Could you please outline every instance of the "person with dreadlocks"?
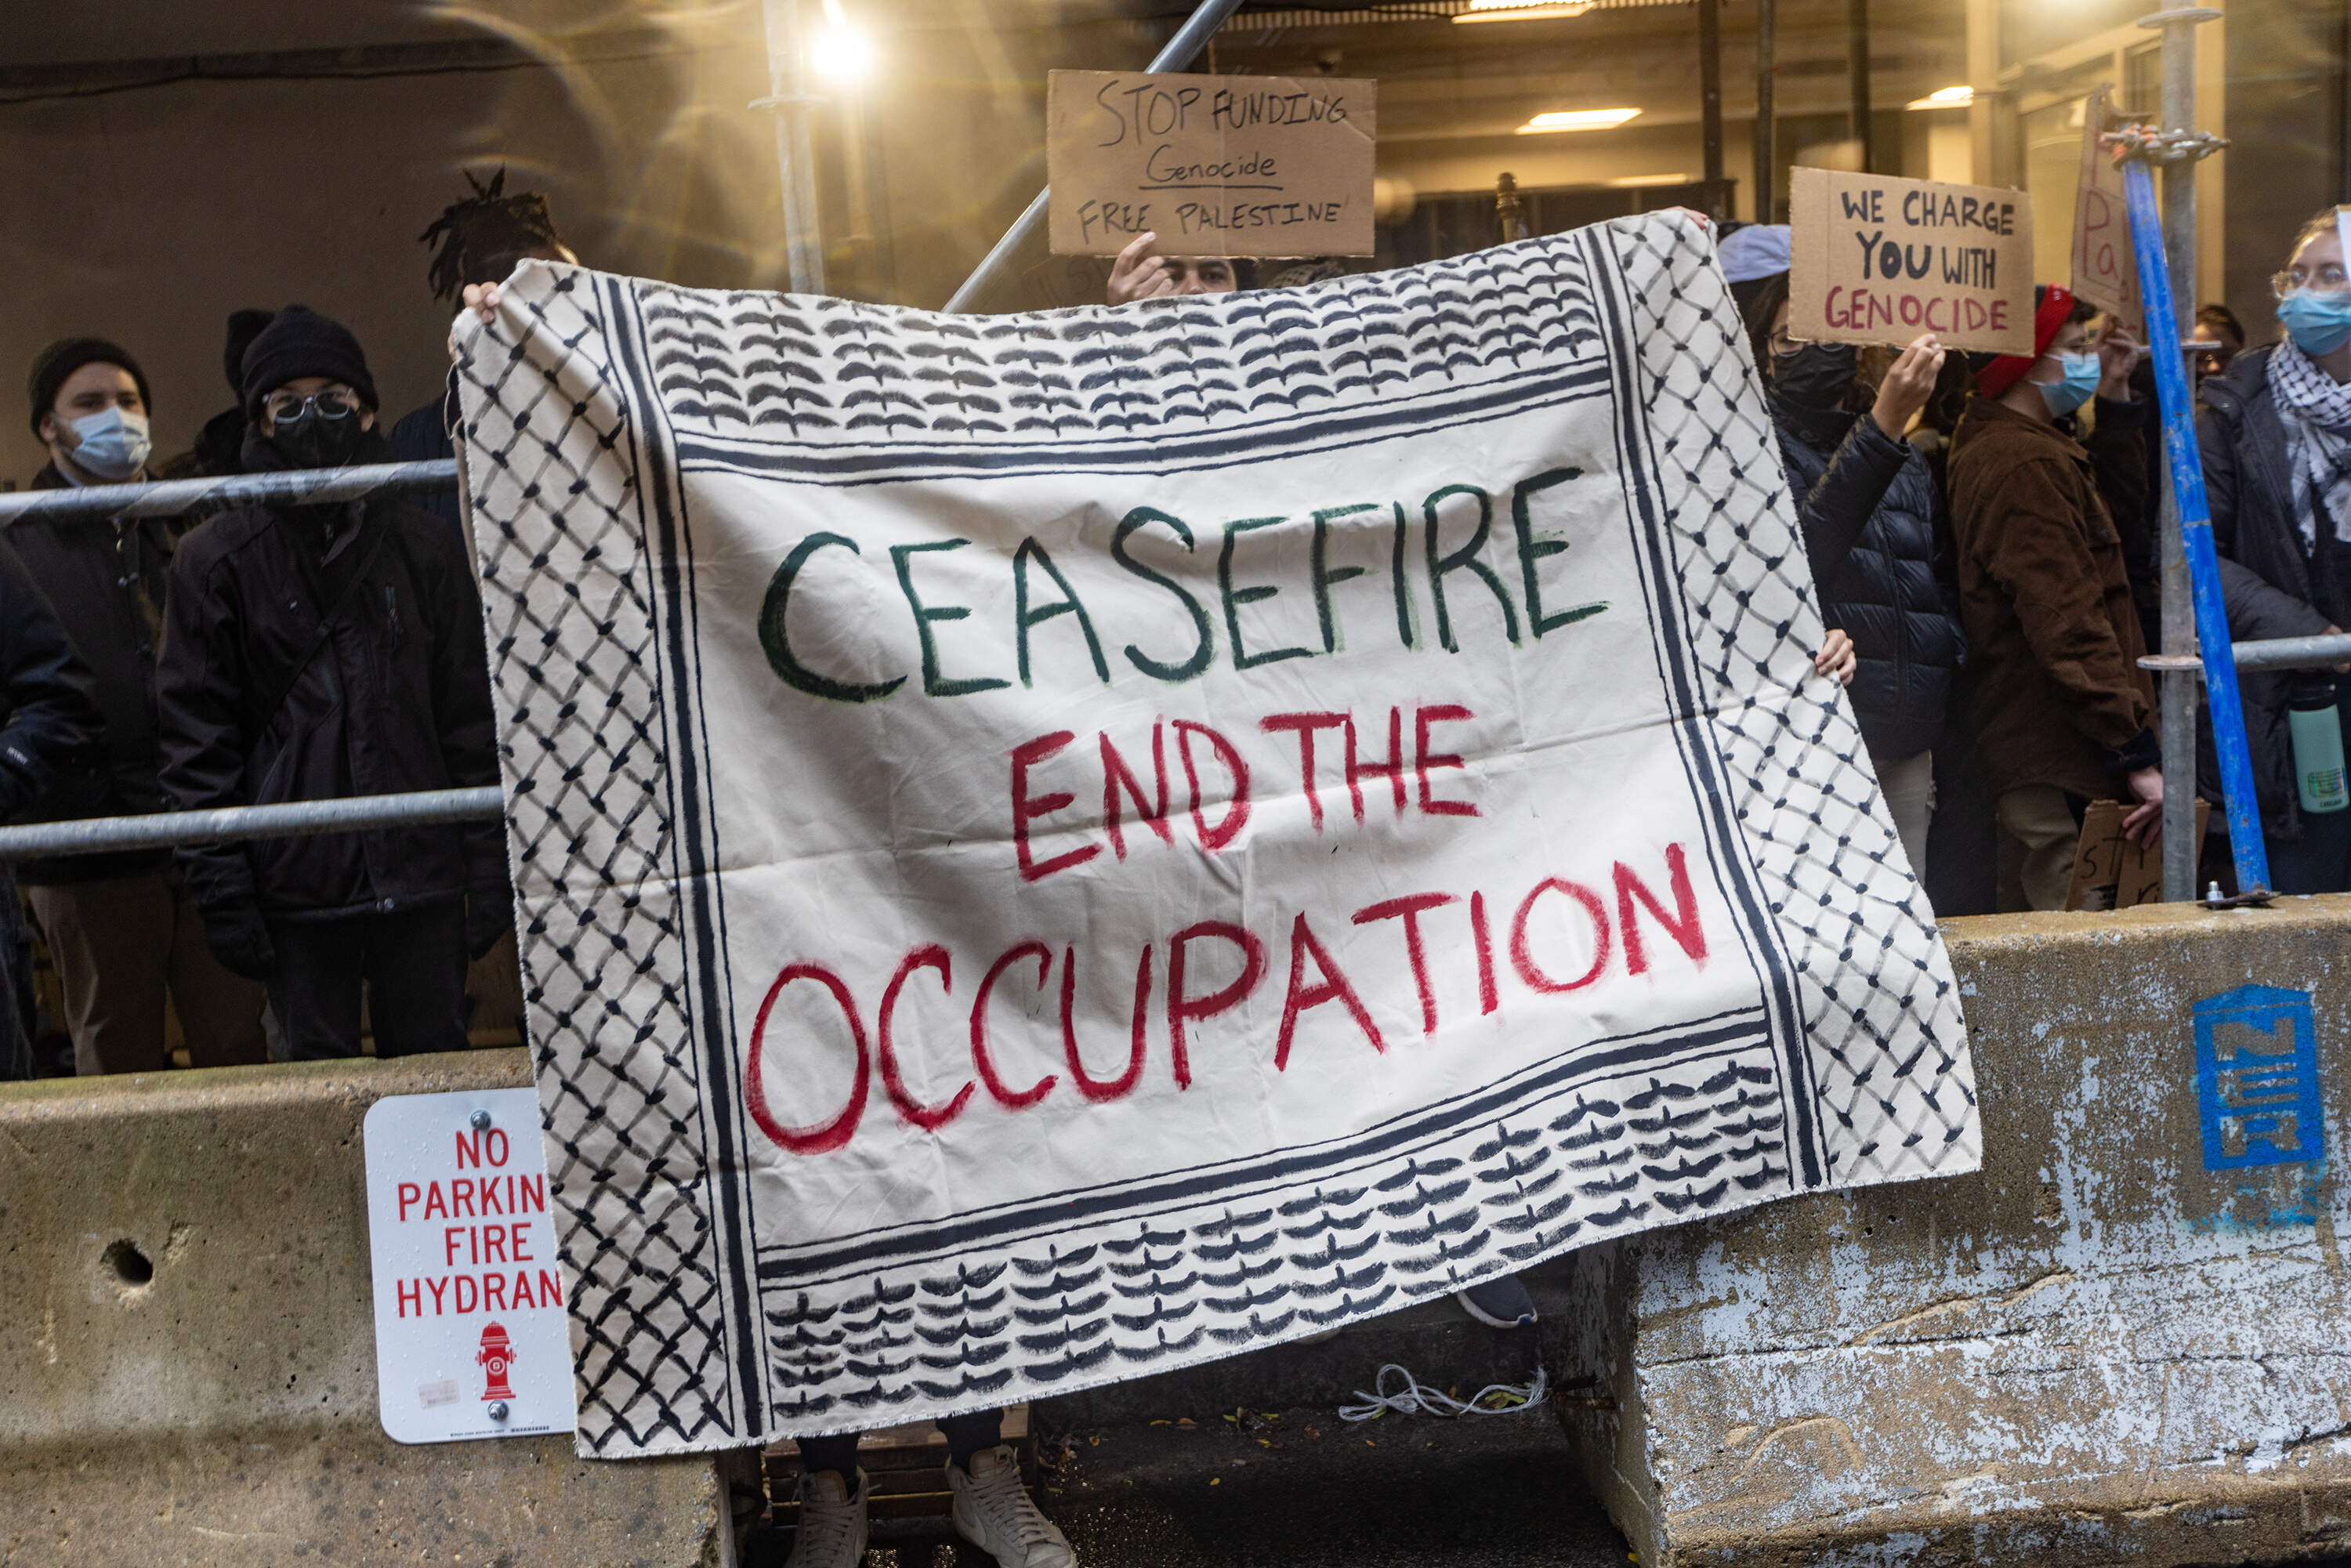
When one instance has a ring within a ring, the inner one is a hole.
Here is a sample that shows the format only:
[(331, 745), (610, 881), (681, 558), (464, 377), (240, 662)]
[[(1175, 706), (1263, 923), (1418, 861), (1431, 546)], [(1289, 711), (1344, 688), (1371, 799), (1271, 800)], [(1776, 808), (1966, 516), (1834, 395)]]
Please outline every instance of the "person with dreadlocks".
[[(502, 167), (486, 183), (467, 173), (474, 194), (445, 208), (420, 237), (420, 243), (434, 246), (427, 279), (435, 298), (454, 303), (467, 286), (494, 285), (507, 277), (519, 260), (532, 258), (576, 264), (579, 258), (560, 238), (546, 195), (537, 192), (505, 193), (507, 171)], [(441, 395), (399, 419), (388, 437), (394, 461), (445, 460), (455, 455), (452, 430), (458, 415), (455, 369)], [(452, 490), (421, 497), (418, 503), (455, 525), (461, 524), (459, 499)]]

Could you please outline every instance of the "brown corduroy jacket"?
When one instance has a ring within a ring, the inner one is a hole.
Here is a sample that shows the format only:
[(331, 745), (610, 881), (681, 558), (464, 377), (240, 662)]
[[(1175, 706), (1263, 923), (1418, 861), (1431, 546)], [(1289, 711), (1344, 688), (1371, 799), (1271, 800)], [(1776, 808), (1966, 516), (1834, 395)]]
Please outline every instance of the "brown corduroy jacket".
[(1949, 469), (1963, 623), (1970, 646), (1968, 726), (1987, 784), (1996, 793), (2028, 786), (2053, 786), (2088, 799), (2113, 798), (2123, 789), (2119, 770), (2154, 762), (2152, 677), (2137, 664), (2146, 649), (2134, 603), (2117, 517), (2136, 528), (2147, 498), (2140, 405), (2100, 400), (2087, 449), (2050, 424), (1980, 398), (1971, 402), (1952, 440)]

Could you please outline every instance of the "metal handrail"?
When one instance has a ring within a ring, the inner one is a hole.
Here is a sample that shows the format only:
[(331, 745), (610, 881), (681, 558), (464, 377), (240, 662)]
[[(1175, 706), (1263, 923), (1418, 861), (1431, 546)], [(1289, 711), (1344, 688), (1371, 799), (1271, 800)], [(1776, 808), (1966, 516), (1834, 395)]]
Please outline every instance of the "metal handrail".
[[(276, 804), (100, 818), (0, 827), (0, 862), (499, 819), (504, 810), (501, 789), (490, 786)], [(377, 494), (449, 489), (460, 479), (456, 459), (436, 460), (51, 489), (0, 495), (0, 527), (27, 517), (62, 518), (173, 516), (202, 507), (332, 503)]]
[(202, 507), (218, 508), (235, 505), (305, 505), (352, 500), (378, 492), (399, 493), (448, 488), (459, 480), (456, 458), (423, 461), (37, 490), (0, 494), (0, 527), (26, 517), (100, 517), (173, 516)]
[(503, 792), (497, 785), (192, 811), (111, 817), (0, 827), (0, 862), (195, 845), (252, 839), (312, 836), (328, 833), (498, 820), (504, 813)]

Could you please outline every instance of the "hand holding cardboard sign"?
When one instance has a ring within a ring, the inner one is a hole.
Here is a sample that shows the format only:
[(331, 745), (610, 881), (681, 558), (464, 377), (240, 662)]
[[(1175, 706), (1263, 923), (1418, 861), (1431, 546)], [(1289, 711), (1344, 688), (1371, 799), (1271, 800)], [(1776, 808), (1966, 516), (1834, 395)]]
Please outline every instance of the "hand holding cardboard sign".
[(1946, 352), (1934, 334), (1927, 333), (1915, 340), (1898, 356), (1881, 381), (1871, 415), (1889, 439), (1902, 441), (1911, 423), (1924, 409), (1934, 390), (1945, 362)]
[(2119, 316), (2110, 314), (2095, 345), (2103, 371), (2097, 395), (2110, 401), (2129, 401), (2129, 377), (2146, 350)]

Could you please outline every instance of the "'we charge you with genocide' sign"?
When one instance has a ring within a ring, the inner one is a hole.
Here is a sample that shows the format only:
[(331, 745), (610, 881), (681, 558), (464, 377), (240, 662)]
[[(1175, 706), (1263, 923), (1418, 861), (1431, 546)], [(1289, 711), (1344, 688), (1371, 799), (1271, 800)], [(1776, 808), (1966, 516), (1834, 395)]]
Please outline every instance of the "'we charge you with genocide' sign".
[(1154, 233), (1156, 252), (1168, 256), (1368, 256), (1373, 254), (1376, 81), (1358, 78), (1240, 77), (1055, 70), (1049, 77), (1048, 141), (1050, 241), (1055, 255), (1114, 256), (1142, 233)]
[(1934, 332), (1946, 348), (2031, 355), (2034, 347), (2032, 212), (2024, 192), (1799, 167), (1791, 172), (1790, 334), (1817, 341), (1893, 344)]
[(1980, 1143), (1958, 996), (1839, 687), (1809, 670), (1823, 632), (1743, 337), (1704, 229), (1663, 214), (1312, 288), (993, 318), (940, 316), (831, 298), (705, 292), (532, 263), (517, 271), (494, 324), (458, 328), (471, 503), (493, 643), (550, 1186), (575, 1319), (581, 1448), (605, 1456), (729, 1447), (963, 1411), (1184, 1366), (1396, 1310), (1595, 1240), (1809, 1190), (1974, 1168)]

